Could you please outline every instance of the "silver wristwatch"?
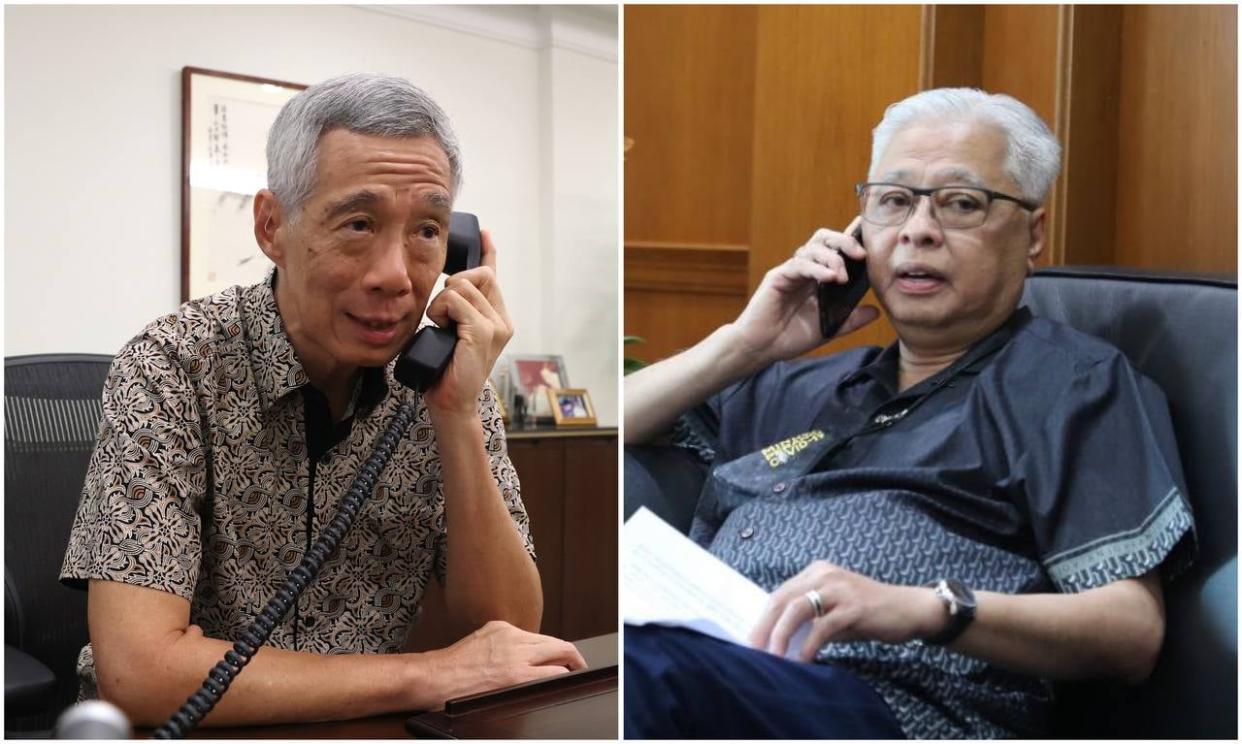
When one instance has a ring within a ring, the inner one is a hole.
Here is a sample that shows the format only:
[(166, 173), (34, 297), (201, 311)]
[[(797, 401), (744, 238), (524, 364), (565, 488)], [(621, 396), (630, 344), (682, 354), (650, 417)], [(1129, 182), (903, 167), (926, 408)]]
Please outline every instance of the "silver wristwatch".
[(941, 579), (926, 585), (933, 588), (937, 597), (944, 603), (949, 616), (949, 623), (941, 632), (923, 640), (925, 644), (936, 645), (947, 645), (957, 638), (975, 618), (977, 606), (973, 592), (960, 581), (953, 579)]

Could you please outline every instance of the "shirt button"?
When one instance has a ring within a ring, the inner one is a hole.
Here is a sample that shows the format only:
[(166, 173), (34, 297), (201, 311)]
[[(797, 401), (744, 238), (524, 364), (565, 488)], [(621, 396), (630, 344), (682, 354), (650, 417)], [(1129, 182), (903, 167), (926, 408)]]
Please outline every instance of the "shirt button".
[(783, 492), (786, 488), (786, 483), (780, 482), (773, 486), (773, 492), (778, 493)]
[(754, 533), (753, 527), (746, 527), (740, 531), (740, 537), (743, 539), (748, 539), (752, 537)]

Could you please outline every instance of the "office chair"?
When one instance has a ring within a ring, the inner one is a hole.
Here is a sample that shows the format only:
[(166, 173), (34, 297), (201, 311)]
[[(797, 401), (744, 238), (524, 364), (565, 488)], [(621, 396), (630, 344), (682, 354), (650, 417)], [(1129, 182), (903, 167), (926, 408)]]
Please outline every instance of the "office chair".
[[(1058, 684), (1053, 735), (1077, 738), (1237, 738), (1237, 278), (1208, 277), (1113, 268), (1059, 268), (1040, 270), (1027, 281), (1023, 301), (1037, 315), (1065, 323), (1117, 345), (1141, 372), (1157, 383), (1167, 396), (1196, 524), (1199, 551), (1194, 566), (1165, 590), (1166, 635), (1157, 667), (1147, 682), (1132, 688), (1100, 683)], [(624, 459), (625, 516), (644, 506), (686, 533), (708, 467), (683, 449), (654, 446), (626, 447)]]
[(101, 393), (112, 358), (105, 355), (63, 354), (8, 357), (5, 361), (5, 666), (5, 736), (36, 737), (52, 728), (59, 713), (77, 698), (76, 662), (80, 649), (87, 643), (86, 594), (60, 585), (58, 576), (102, 414)]

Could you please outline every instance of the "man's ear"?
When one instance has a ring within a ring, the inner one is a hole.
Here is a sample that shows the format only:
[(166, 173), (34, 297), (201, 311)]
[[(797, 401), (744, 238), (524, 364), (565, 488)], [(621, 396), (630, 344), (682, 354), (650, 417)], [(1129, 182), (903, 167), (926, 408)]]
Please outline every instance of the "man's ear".
[(274, 194), (268, 189), (262, 189), (255, 195), (253, 207), (255, 236), (260, 249), (280, 268), (284, 269), (285, 254), (282, 240), (278, 239), (282, 230), (286, 227), (281, 207)]
[(1044, 247), (1046, 232), (1047, 214), (1046, 209), (1040, 208), (1033, 213), (1029, 227), (1029, 238), (1030, 242), (1027, 253), (1028, 272), (1034, 270), (1036, 260), (1041, 254)]

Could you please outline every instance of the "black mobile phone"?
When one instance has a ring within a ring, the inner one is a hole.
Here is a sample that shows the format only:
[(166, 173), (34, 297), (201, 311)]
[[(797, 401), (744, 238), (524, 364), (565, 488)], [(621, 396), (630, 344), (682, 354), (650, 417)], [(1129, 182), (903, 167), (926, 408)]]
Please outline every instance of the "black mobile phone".
[[(454, 323), (450, 322), (442, 327), (429, 326), (419, 330), (399, 356), (394, 371), (394, 377), (403, 384), (423, 392), (436, 382), (451, 360), (457, 339)], [(443, 273), (450, 274), (479, 266), (481, 262), (481, 234), (477, 217), (470, 213), (453, 212), (451, 217), (445, 268)]]
[[(817, 296), (821, 334), (826, 339), (832, 338), (837, 332), (853, 310), (859, 303), (870, 287), (865, 260), (855, 259), (840, 251), (849, 278), (845, 284), (833, 282), (820, 283), (817, 288)], [(861, 225), (852, 235), (862, 246), (863, 240)]]

